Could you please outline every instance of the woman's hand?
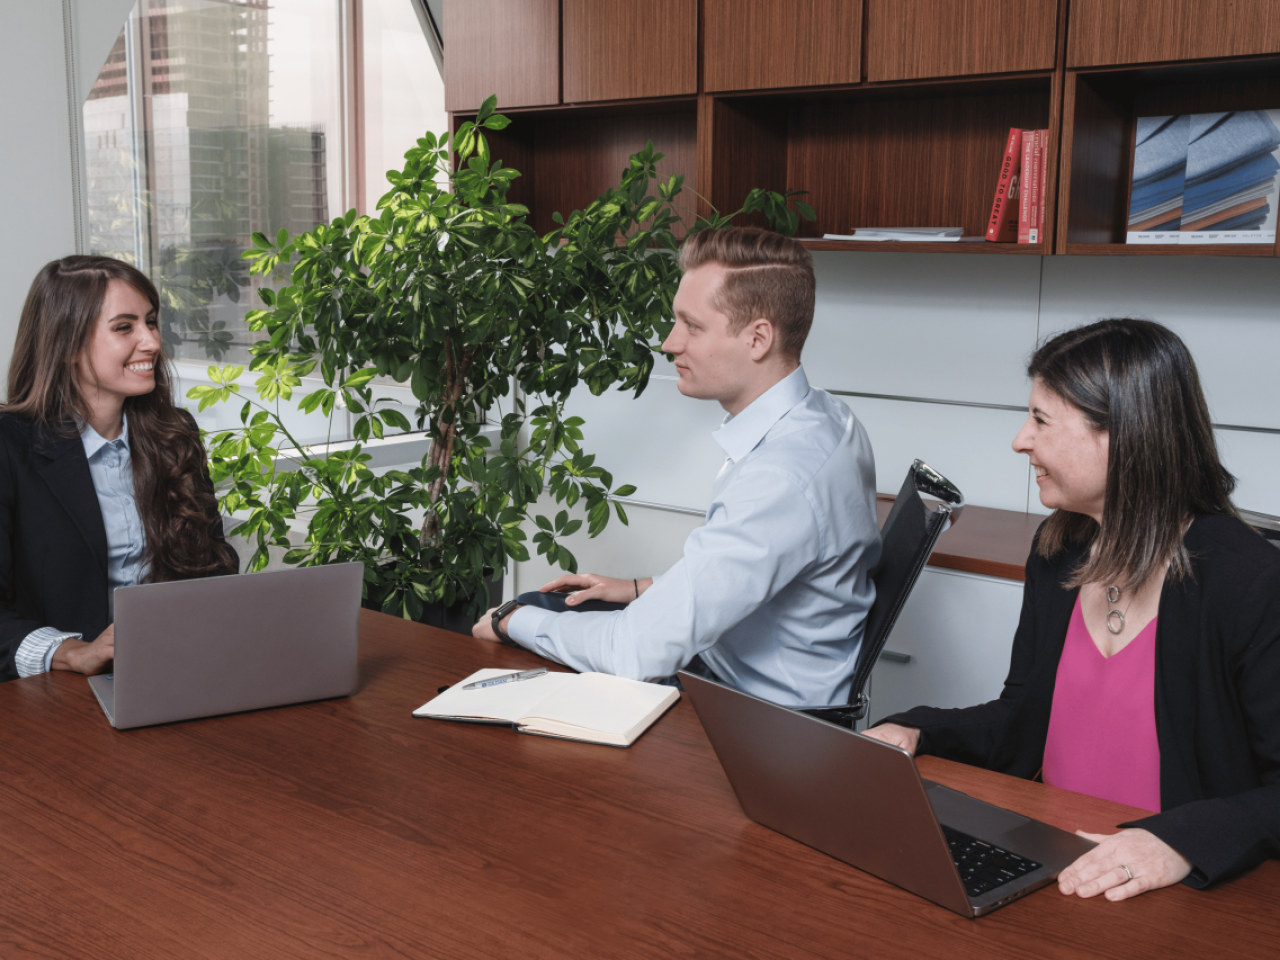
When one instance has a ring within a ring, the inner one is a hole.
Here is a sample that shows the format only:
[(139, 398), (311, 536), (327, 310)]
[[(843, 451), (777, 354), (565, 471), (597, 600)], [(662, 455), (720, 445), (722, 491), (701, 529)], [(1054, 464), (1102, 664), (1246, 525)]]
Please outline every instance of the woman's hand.
[(567, 605), (572, 606), (591, 599), (625, 603), (632, 601), (652, 585), (652, 577), (636, 580), (625, 580), (606, 577), (595, 574), (565, 574), (541, 587), (540, 592), (561, 592), (570, 594), (565, 601)]
[(70, 639), (63, 641), (55, 652), (51, 662), (51, 669), (72, 671), (87, 675), (102, 673), (114, 658), (114, 624), (112, 623), (92, 642)]
[(1113, 835), (1095, 834), (1077, 831), (1078, 835), (1099, 843), (1097, 847), (1082, 856), (1059, 874), (1060, 893), (1088, 898), (1103, 892), (1110, 901), (1120, 901), (1147, 891), (1173, 885), (1184, 879), (1192, 869), (1192, 863), (1150, 832), (1139, 828), (1127, 828)]
[(886, 723), (864, 731), (865, 735), (904, 749), (914, 756), (918, 746), (920, 735), (920, 729), (890, 723)]

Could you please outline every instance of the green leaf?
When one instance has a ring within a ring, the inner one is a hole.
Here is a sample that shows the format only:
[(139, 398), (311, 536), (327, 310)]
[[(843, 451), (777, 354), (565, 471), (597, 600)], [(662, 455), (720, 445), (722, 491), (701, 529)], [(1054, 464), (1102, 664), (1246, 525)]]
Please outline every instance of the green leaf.
[(619, 497), (630, 497), (636, 492), (637, 488), (633, 485), (628, 484), (617, 488), (613, 491), (613, 495)]
[(365, 385), (378, 375), (376, 368), (367, 368), (358, 371), (348, 376), (341, 384), (344, 388), (357, 388)]

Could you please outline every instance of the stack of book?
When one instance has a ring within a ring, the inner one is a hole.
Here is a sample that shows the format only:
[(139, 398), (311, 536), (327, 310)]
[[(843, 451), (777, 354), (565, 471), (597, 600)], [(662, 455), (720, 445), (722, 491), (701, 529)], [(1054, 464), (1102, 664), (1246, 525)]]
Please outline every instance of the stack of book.
[(1276, 238), (1276, 210), (1280, 189), (1277, 179), (1280, 163), (1280, 110), (1268, 110), (1137, 118), (1127, 237), (1129, 243), (1201, 244), (1208, 243), (1274, 243)]
[(1046, 183), (1048, 131), (1010, 128), (986, 232), (985, 239), (993, 242), (1043, 243)]

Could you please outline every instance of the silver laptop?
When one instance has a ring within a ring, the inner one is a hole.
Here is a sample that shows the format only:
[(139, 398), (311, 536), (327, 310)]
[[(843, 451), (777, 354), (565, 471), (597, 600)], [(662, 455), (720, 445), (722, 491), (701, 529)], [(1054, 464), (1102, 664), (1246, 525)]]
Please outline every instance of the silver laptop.
[(115, 648), (113, 673), (89, 677), (89, 683), (110, 721), (118, 730), (349, 695), (358, 688), (357, 652), (363, 564), (354, 562), (264, 573), (132, 586), (115, 590)]
[(902, 749), (682, 671), (678, 674), (746, 815), (757, 822), (965, 916), (977, 917), (1050, 883), (1061, 870), (1095, 845), (1088, 840), (921, 778), (910, 755)]

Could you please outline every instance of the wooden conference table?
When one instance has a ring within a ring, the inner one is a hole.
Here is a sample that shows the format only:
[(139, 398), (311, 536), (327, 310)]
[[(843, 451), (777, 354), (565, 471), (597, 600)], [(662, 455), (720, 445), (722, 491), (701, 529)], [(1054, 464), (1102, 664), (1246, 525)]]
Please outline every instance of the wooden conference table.
[[(445, 685), (483, 666), (527, 667), (533, 656), (367, 612), (362, 619), (361, 690), (352, 698), (125, 732), (110, 729), (83, 677), (60, 673), (0, 684), (5, 757), (0, 792), (0, 957), (180, 958), (753, 957), (1143, 957), (1274, 956), (1280, 932), (1280, 863), (1272, 862), (1209, 893), (1178, 887), (1121, 904), (1065, 898), (1049, 887), (978, 921), (966, 920), (746, 820), (689, 704), (682, 700), (629, 751), (518, 735), (507, 729), (414, 719), (409, 713)], [(1125, 807), (924, 757), (924, 775), (1061, 826), (1105, 830), (1131, 815)]]

